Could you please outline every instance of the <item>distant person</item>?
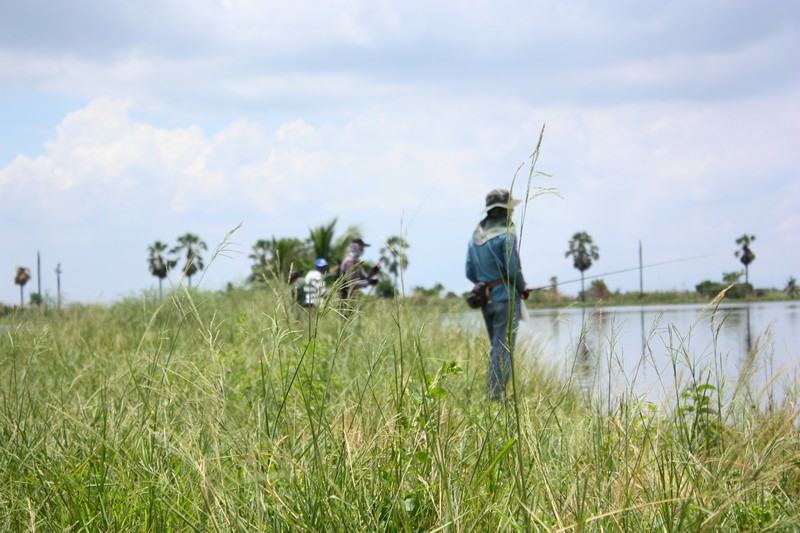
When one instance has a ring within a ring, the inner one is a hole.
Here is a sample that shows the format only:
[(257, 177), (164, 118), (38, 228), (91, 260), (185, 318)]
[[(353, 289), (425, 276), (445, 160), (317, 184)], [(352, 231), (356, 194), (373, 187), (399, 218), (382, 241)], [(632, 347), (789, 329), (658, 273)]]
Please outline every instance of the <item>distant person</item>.
[[(477, 226), (469, 243), (466, 260), (466, 277), (474, 284), (482, 283), (486, 285), (482, 291), (484, 298), (481, 308), (491, 345), (487, 377), (487, 388), (490, 397), (495, 400), (505, 399), (506, 388), (512, 369), (511, 359), (521, 314), (521, 298), (526, 300), (530, 292), (527, 288), (521, 271), (514, 225), (511, 219), (514, 206), (519, 205), (519, 200), (513, 200), (508, 190), (496, 189), (487, 194), (485, 204), (485, 216)], [(510, 338), (508, 332), (509, 323), (512, 327)]]
[(366, 243), (360, 238), (353, 238), (350, 243), (347, 256), (343, 260), (340, 266), (339, 274), (342, 279), (342, 285), (338, 292), (340, 297), (347, 300), (352, 298), (357, 290), (378, 283), (378, 274), (380, 270), (379, 264), (374, 267), (368, 272), (364, 267), (361, 258), (366, 247), (371, 245)]
[(328, 270), (328, 262), (323, 258), (316, 259), (314, 268), (307, 273), (304, 279), (303, 299), (301, 305), (308, 308), (317, 306), (327, 294), (327, 289), (325, 283), (325, 276)]

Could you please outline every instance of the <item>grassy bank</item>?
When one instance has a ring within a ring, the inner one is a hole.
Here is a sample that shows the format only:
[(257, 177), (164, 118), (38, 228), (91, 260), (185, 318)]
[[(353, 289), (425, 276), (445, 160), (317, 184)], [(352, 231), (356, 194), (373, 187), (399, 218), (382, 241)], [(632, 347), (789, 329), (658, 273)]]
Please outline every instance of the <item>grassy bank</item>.
[(712, 384), (700, 382), (676, 396), (674, 405), (658, 407), (628, 397), (609, 413), (583, 401), (566, 380), (546, 368), (518, 369), (512, 399), (504, 405), (484, 400), (486, 339), (442, 323), (446, 308), (383, 300), (366, 302), (346, 321), (332, 307), (310, 316), (293, 307), (282, 287), (256, 291), (233, 290), (226, 294), (180, 293), (169, 300), (131, 299), (106, 307), (72, 306), (60, 312), (29, 310), (2, 318), (8, 328), (0, 340), (0, 529), (7, 531), (220, 531), (243, 530), (296, 531), (705, 531), (792, 531), (800, 528), (800, 435), (795, 400), (766, 412), (737, 397), (722, 405)]

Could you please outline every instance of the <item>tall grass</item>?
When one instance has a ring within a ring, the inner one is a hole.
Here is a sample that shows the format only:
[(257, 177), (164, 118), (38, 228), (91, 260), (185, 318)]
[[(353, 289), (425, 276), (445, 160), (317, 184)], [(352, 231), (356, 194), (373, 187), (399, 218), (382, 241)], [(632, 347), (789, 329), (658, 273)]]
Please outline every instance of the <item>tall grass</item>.
[[(5, 317), (0, 354), (0, 531), (643, 531), (791, 531), (800, 529), (800, 438), (797, 390), (791, 390), (781, 405), (752, 401), (746, 369), (731, 394), (724, 394), (716, 370), (717, 354), (698, 358), (688, 343), (692, 332), (673, 331), (676, 341), (667, 346), (673, 366), (663, 381), (679, 384), (660, 406), (628, 394), (612, 401), (610, 389), (587, 392), (575, 375), (521, 362), (541, 359), (533, 347), (517, 346), (509, 402), (487, 401), (485, 387), (488, 346), (484, 335), (456, 319), (465, 308), (418, 305), (407, 299), (364, 299), (345, 313), (333, 300), (310, 312), (296, 307), (284, 281), (249, 290), (235, 289), (216, 294), (177, 287), (165, 303), (145, 294), (104, 307), (72, 305), (60, 311), (32, 309)], [(611, 370), (618, 356), (611, 341), (602, 354)]]
[(723, 401), (710, 374), (690, 359), (686, 339), (675, 345), (674, 369), (696, 375), (662, 407), (629, 396), (619, 403), (594, 402), (567, 377), (540, 366), (516, 368), (516, 395), (507, 405), (485, 400), (484, 386), (487, 345), (480, 331), (464, 331), (438, 311), (404, 301), (364, 300), (351, 318), (343, 319), (334, 305), (309, 313), (294, 307), (285, 286), (276, 285), (257, 290), (232, 290), (226, 293), (176, 292), (170, 302), (132, 298), (107, 307), (72, 306), (60, 312), (33, 310), (13, 316), (0, 344), (0, 529), (9, 531), (150, 530), (388, 531), (635, 530), (790, 531), (800, 527), (800, 435), (797, 424), (796, 396), (768, 410), (735, 396)]

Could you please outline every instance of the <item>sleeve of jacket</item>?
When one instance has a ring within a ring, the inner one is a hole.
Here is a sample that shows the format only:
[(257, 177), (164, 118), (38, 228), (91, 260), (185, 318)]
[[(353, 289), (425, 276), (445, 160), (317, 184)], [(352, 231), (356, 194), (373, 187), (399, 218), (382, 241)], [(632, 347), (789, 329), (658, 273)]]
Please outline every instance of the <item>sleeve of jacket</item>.
[(473, 283), (477, 283), (478, 281), (472, 257), (471, 248), (472, 244), (470, 243), (468, 246), (466, 259), (465, 272), (467, 279)]

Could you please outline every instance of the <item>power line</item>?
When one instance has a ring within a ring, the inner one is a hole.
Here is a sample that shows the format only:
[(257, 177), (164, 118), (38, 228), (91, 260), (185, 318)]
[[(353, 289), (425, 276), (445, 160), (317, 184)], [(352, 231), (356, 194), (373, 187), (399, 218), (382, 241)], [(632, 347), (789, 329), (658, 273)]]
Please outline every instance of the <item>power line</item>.
[(553, 287), (587, 280), (595, 279), (608, 276), (650, 268), (681, 262), (705, 258), (710, 257), (715, 254), (707, 254), (703, 255), (689, 257), (665, 261), (642, 266), (633, 267), (591, 276), (570, 280), (533, 288), (530, 290), (535, 291), (549, 289)]

